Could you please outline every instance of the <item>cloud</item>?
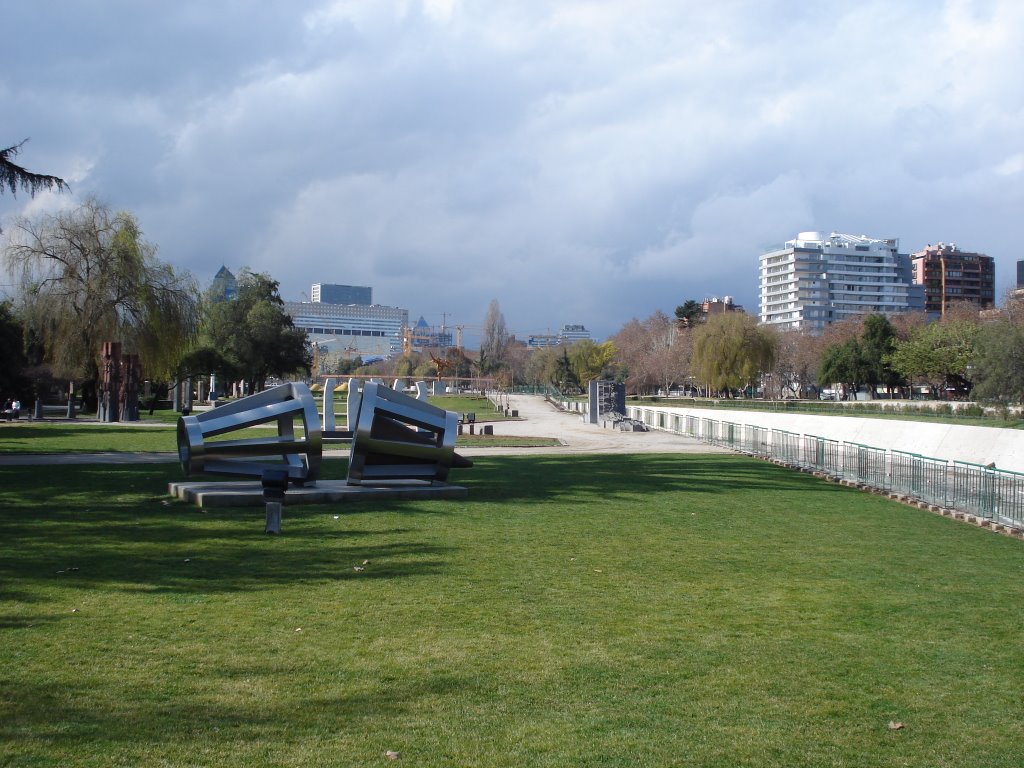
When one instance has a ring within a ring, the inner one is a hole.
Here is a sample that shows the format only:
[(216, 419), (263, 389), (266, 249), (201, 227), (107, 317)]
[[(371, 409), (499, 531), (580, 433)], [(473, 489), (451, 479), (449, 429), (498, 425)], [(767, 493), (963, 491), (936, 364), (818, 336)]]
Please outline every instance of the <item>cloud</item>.
[[(92, 193), (135, 212), (164, 257), (207, 281), (222, 263), (268, 270), (292, 299), (317, 281), (373, 284), (377, 299), (422, 314), (445, 312), (467, 325), (482, 320), (491, 297), (499, 300), (512, 329), (530, 331), (579, 322), (606, 336), (631, 317), (671, 310), (685, 298), (730, 294), (754, 312), (760, 249), (811, 228), (901, 237), (908, 250), (941, 239), (996, 255), (1005, 287), (1016, 251), (1024, 99), (1015, 74), (1024, 68), (1024, 6), (1014, 0), (887, 3), (657, 2), (466, 3), (455, 0), (348, 0), (265, 3), (258, 14), (243, 2), (138, 5), (124, 0), (101, 9), (65, 1), (57, 14), (24, 3), (11, 13), (14, 67), (0, 74), (0, 94), (18, 119), (11, 142), (32, 135), (33, 167), (76, 177), (75, 193)], [(46, 57), (29, 43), (43, 34), (53, 43)], [(4, 198), (0, 214), (18, 212), (25, 203)]]

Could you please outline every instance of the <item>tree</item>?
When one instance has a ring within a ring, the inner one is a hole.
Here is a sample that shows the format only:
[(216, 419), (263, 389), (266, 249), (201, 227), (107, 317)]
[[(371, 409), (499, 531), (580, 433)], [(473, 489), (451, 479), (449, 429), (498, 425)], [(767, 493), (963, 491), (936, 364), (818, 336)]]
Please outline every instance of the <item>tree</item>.
[(537, 386), (554, 386), (557, 376), (559, 352), (555, 347), (543, 347), (532, 351), (525, 362), (523, 373), (524, 382)]
[(615, 358), (616, 350), (613, 341), (606, 341), (600, 344), (588, 339), (578, 341), (568, 347), (568, 354), (572, 368), (581, 387), (586, 390), (590, 382), (601, 377)]
[(827, 347), (822, 356), (818, 370), (818, 380), (820, 384), (841, 384), (847, 394), (857, 392), (861, 384), (865, 382), (870, 375), (869, 369), (859, 339), (850, 339), (845, 342)]
[(971, 373), (970, 368), (979, 327), (977, 323), (969, 319), (952, 319), (939, 321), (913, 328), (908, 339), (898, 343), (887, 359), (892, 368), (913, 382), (922, 380), (929, 385), (934, 396), (949, 387), (969, 390)]
[(492, 298), (484, 321), (480, 352), (479, 368), (482, 375), (493, 373), (505, 364), (506, 353), (510, 345), (511, 337), (507, 330), (505, 319), (497, 300)]
[(972, 363), (974, 388), (973, 393), (977, 398), (1005, 402), (1024, 402), (1024, 327), (1015, 324), (1008, 320), (1002, 320), (979, 328)]
[(902, 376), (892, 368), (888, 361), (889, 356), (895, 350), (896, 336), (895, 326), (883, 315), (874, 313), (864, 319), (861, 340), (861, 353), (863, 357), (865, 375), (864, 382), (870, 386), (873, 398), (877, 385), (883, 385), (890, 389), (902, 384)]
[(154, 378), (168, 375), (195, 337), (198, 314), (198, 292), (189, 273), (180, 273), (156, 258), (156, 247), (144, 240), (136, 219), (128, 212), (115, 213), (92, 197), (74, 210), (17, 220), (4, 254), (6, 264), (17, 277), (21, 319), (42, 346), (44, 357), (58, 376), (82, 381), (87, 401), (94, 405), (102, 341), (121, 341), (124, 351), (139, 354), (145, 373)]
[(303, 370), (308, 376), (312, 362), (312, 354), (305, 332), (295, 327), (291, 319), (284, 311), (278, 283), (266, 275), (243, 270), (238, 279), (238, 289), (236, 299), (206, 302), (200, 337), (203, 344), (219, 351), (232, 366), (238, 376), (250, 383), (254, 392), (262, 390), (269, 376), (287, 376)]
[(28, 401), (28, 383), (23, 373), (27, 362), (24, 350), (24, 329), (12, 311), (9, 302), (0, 302), (0, 359), (4, 363), (0, 368), (0, 400), (15, 394)]
[(0, 195), (7, 189), (15, 197), (19, 187), (33, 196), (42, 189), (50, 190), (55, 188), (59, 191), (68, 191), (68, 186), (64, 180), (55, 176), (34, 173), (14, 163), (11, 159), (19, 154), (22, 146), (29, 140), (25, 139), (18, 144), (0, 150)]
[(553, 382), (560, 392), (572, 394), (582, 392), (583, 389), (575, 372), (568, 354), (568, 347), (562, 345), (561, 350), (561, 355), (557, 358)]
[(806, 397), (817, 380), (816, 375), (822, 351), (819, 337), (799, 328), (778, 331), (778, 345), (775, 364), (771, 371), (771, 376), (767, 383), (767, 396), (774, 398), (794, 397), (801, 398)]
[(739, 312), (727, 312), (710, 318), (694, 332), (692, 367), (697, 378), (708, 386), (709, 390), (730, 392), (753, 385), (760, 373), (769, 370), (774, 364), (778, 341), (774, 333), (767, 328), (759, 327), (754, 318)]
[(353, 358), (349, 359), (339, 356), (333, 372), (340, 375), (350, 375), (363, 365), (363, 361), (361, 355), (357, 355)]
[(624, 378), (629, 392), (643, 394), (660, 389), (667, 391), (685, 379), (689, 373), (690, 343), (691, 329), (681, 327), (663, 312), (658, 311), (642, 321), (632, 319), (612, 339), (618, 352), (616, 360), (620, 377)]
[(645, 394), (655, 386), (656, 379), (651, 368), (651, 343), (648, 328), (640, 321), (634, 318), (627, 322), (612, 339), (618, 351), (617, 364), (620, 372), (626, 375), (624, 379), (628, 392), (635, 394)]
[(676, 307), (675, 314), (677, 321), (681, 327), (692, 327), (703, 320), (703, 309), (702, 304), (693, 299), (688, 299), (681, 305)]

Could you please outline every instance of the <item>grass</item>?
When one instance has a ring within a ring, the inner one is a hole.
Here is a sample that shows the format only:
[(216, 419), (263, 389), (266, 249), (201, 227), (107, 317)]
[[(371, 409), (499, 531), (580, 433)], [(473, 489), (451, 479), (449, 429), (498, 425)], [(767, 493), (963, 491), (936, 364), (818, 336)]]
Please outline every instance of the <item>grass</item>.
[(172, 424), (165, 427), (145, 427), (126, 424), (75, 423), (69, 422), (43, 422), (12, 423), (0, 425), (0, 454), (11, 454), (125, 452), (176, 452), (176, 432)]
[[(468, 501), (287, 507), (282, 537), (263, 535), (261, 509), (196, 509), (163, 496), (176, 467), (67, 466), (54, 485), (52, 467), (0, 469), (0, 739), (4, 765), (252, 765), (353, 766), (383, 763), (386, 749), (419, 766), (1019, 766), (1024, 727), (1024, 551), (1020, 542), (747, 458), (715, 455), (486, 458), (452, 478), (471, 488)], [(343, 476), (344, 461), (327, 461), (328, 475)]]
[(471, 435), (464, 433), (457, 438), (457, 447), (554, 447), (562, 444), (560, 439), (552, 437), (514, 436), (499, 435), (483, 435), (479, 434)]
[(435, 397), (430, 397), (429, 402), (437, 407), (460, 414), (475, 413), (477, 421), (502, 421), (507, 419), (503, 411), (497, 410), (492, 402), (484, 396), (460, 395), (446, 395)]
[[(100, 453), (107, 452), (176, 452), (176, 430), (169, 424), (167, 428), (134, 426), (123, 424), (73, 423), (65, 422), (20, 422), (0, 425), (0, 454)], [(457, 437), (457, 445), (463, 447), (533, 447), (556, 446), (561, 443), (557, 438), (495, 435), (489, 436), (464, 434)], [(253, 428), (253, 434), (270, 434), (270, 427)], [(236, 439), (238, 433), (231, 433), (220, 439)], [(325, 446), (331, 449), (348, 446), (344, 444)]]

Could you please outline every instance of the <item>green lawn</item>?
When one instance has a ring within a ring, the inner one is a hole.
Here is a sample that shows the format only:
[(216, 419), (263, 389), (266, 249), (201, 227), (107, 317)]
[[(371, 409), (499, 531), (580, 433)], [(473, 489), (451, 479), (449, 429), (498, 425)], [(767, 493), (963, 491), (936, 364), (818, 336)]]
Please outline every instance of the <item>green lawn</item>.
[(507, 418), (503, 411), (497, 410), (492, 402), (483, 396), (461, 395), (444, 395), (428, 398), (431, 404), (449, 411), (453, 411), (461, 415), (470, 413), (474, 413), (477, 421), (501, 421)]
[[(398, 750), (406, 764), (422, 766), (1019, 766), (1024, 727), (1024, 543), (738, 455), (480, 458), (473, 469), (452, 474), (471, 489), (468, 501), (288, 507), (281, 538), (264, 535), (261, 509), (198, 510), (163, 495), (176, 466), (59, 468), (0, 468), (0, 742), (5, 766), (195, 765), (358, 766), (386, 763), (385, 750)], [(344, 461), (327, 461), (328, 475), (343, 476)]]
[(114, 424), (55, 422), (42, 421), (0, 424), (0, 454), (20, 453), (117, 452), (176, 452), (176, 430), (173, 424), (162, 426), (133, 426), (129, 424)]
[[(131, 452), (176, 452), (176, 430), (171, 424), (165, 428), (112, 424), (53, 422), (21, 422), (0, 425), (0, 455), (9, 454)], [(491, 436), (462, 434), (456, 438), (459, 447), (530, 447), (560, 445), (560, 440), (551, 437), (503, 436), (499, 434)], [(247, 430), (247, 434), (268, 435), (272, 427), (266, 426)], [(239, 433), (231, 433), (215, 439), (236, 439)], [(346, 448), (347, 444), (325, 446), (330, 449)]]

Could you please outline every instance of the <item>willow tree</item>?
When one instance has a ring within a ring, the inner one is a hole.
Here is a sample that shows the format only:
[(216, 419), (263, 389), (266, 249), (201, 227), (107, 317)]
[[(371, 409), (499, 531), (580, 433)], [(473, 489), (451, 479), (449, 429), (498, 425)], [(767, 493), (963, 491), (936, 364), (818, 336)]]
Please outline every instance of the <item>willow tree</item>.
[(146, 377), (169, 379), (181, 354), (189, 347), (196, 333), (198, 317), (198, 293), (192, 277), (157, 259), (155, 246), (143, 239), (137, 220), (128, 212), (116, 212), (94, 199), (88, 199), (76, 209), (16, 220), (3, 255), (6, 264), (18, 281), (16, 293), (22, 320), (42, 345), (44, 358), (57, 376), (82, 382), (86, 397), (93, 403), (100, 369), (101, 344), (106, 341), (121, 341), (124, 352), (139, 354)]
[(600, 344), (589, 339), (580, 340), (569, 346), (568, 354), (573, 370), (582, 388), (586, 391), (591, 381), (601, 378), (615, 359), (616, 347), (612, 341), (606, 341)]
[(691, 369), (697, 379), (707, 385), (709, 391), (732, 391), (754, 385), (761, 372), (770, 370), (774, 363), (778, 342), (777, 338), (771, 330), (758, 326), (755, 318), (740, 312), (726, 312), (711, 317), (694, 331)]

